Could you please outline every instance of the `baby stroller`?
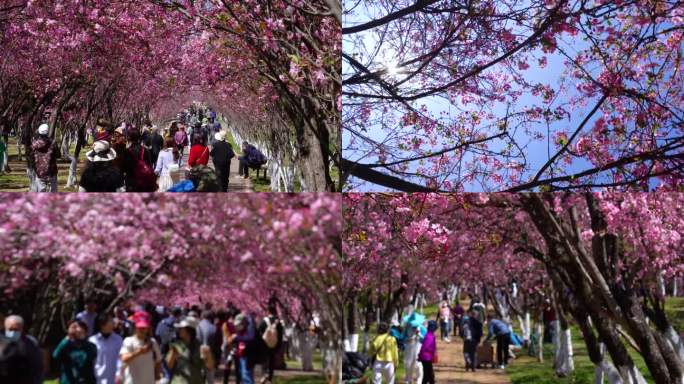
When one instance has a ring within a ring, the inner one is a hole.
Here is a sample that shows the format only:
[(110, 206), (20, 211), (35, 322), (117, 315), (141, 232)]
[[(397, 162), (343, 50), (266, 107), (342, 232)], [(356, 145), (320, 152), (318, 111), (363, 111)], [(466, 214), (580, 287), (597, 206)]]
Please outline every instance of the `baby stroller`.
[(364, 376), (365, 371), (367, 370), (370, 364), (370, 359), (360, 353), (354, 352), (345, 352), (342, 361), (342, 384), (363, 384), (367, 382)]

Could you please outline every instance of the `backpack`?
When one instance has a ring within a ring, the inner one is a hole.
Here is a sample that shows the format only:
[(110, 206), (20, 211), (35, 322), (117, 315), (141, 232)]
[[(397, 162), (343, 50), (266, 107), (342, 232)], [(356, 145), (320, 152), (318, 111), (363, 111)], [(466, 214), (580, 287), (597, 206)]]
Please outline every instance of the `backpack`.
[(187, 177), (192, 182), (195, 187), (195, 192), (219, 192), (219, 186), (215, 171), (211, 168), (207, 166), (203, 165), (199, 165), (194, 167), (188, 172)]
[(185, 146), (187, 143), (187, 136), (185, 132), (183, 131), (177, 131), (174, 136), (174, 140), (178, 146)]
[(140, 155), (136, 160), (135, 168), (134, 169), (133, 174), (135, 181), (135, 187), (137, 191), (144, 192), (153, 192), (157, 190), (157, 178), (155, 173), (151, 166), (144, 160), (144, 149), (145, 148), (141, 147)]
[(52, 142), (41, 139), (38, 139), (42, 145), (40, 149), (34, 147), (35, 167), (36, 176), (40, 179), (46, 179), (57, 173), (56, 165), (53, 161), (55, 148)]
[(262, 337), (267, 346), (271, 349), (273, 349), (278, 345), (278, 340), (277, 321), (271, 323), (267, 317), (266, 319), (267, 327)]

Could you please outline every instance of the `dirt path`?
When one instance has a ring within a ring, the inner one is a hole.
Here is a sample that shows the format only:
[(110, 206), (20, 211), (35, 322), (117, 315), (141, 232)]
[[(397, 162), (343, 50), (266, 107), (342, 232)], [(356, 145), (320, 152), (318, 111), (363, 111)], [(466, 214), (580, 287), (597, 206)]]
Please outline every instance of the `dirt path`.
[[(288, 370), (275, 370), (274, 375), (274, 381), (283, 380), (291, 380), (300, 379), (308, 383), (313, 382), (315, 378), (320, 378), (320, 383), (325, 383), (324, 375), (322, 371), (305, 371), (294, 369)], [(255, 369), (255, 382), (259, 383), (265, 374), (258, 365)], [(218, 371), (216, 375), (215, 384), (223, 384), (223, 371)], [(234, 369), (230, 376), (229, 384), (236, 384)], [(294, 383), (297, 381), (292, 381), (290, 382)]]
[(509, 384), (510, 380), (503, 370), (497, 369), (485, 368), (479, 369), (475, 372), (465, 372), (465, 365), (462, 348), (463, 344), (461, 338), (453, 337), (451, 343), (441, 342), (437, 333), (439, 362), (435, 367), (436, 383), (441, 384)]

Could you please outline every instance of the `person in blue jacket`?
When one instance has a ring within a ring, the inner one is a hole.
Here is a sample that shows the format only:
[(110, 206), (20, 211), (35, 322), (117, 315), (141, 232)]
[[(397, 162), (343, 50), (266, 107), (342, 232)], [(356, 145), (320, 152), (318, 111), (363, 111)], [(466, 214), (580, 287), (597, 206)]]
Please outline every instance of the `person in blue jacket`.
[(487, 315), (488, 324), (488, 334), (485, 342), (495, 338), (497, 342), (497, 361), (499, 365), (499, 368), (504, 369), (508, 365), (509, 353), (510, 337), (511, 333), (509, 325), (503, 321), (495, 318), (492, 314)]

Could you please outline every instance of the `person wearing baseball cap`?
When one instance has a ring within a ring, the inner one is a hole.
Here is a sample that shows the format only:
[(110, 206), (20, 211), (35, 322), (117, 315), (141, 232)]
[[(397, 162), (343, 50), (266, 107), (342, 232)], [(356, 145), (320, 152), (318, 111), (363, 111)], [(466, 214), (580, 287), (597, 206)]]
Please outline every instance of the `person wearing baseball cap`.
[(254, 377), (253, 372), (254, 364), (247, 352), (249, 350), (253, 347), (256, 337), (256, 329), (252, 317), (240, 313), (235, 318), (234, 322), (236, 330), (236, 333), (231, 336), (230, 342), (237, 345), (236, 355), (239, 368), (240, 380), (241, 384), (254, 384)]
[(211, 377), (208, 373), (214, 371), (215, 363), (214, 359), (208, 346), (202, 346), (197, 336), (197, 330), (200, 322), (195, 317), (187, 316), (178, 323), (174, 325), (178, 331), (178, 337), (176, 341), (172, 342), (166, 357), (166, 364), (171, 373), (172, 380), (169, 384), (204, 384), (204, 376)]
[(150, 384), (161, 378), (161, 353), (158, 345), (154, 338), (151, 337), (151, 319), (150, 314), (144, 311), (136, 311), (132, 317), (132, 320), (135, 327), (135, 332), (133, 336), (128, 337), (124, 340), (120, 355), (122, 361), (125, 365), (123, 380), (123, 384)]

